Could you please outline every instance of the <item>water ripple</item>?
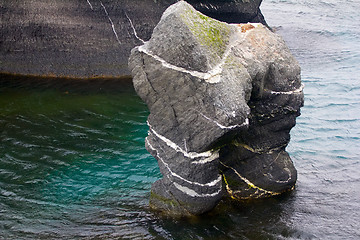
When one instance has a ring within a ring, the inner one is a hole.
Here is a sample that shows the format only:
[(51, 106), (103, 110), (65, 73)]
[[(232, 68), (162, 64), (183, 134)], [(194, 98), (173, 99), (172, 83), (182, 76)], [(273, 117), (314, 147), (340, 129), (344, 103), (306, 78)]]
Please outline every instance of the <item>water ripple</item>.
[[(359, 227), (360, 139), (360, 88), (358, 83), (360, 56), (358, 23), (360, 19), (355, 1), (324, 0), (320, 1), (271, 0), (263, 2), (263, 12), (269, 24), (277, 28), (302, 66), (302, 78), (305, 85), (305, 104), (296, 126), (291, 132), (292, 139), (287, 149), (292, 157), (298, 171), (298, 182), (295, 191), (288, 195), (252, 203), (236, 203), (223, 200), (212, 213), (192, 219), (173, 219), (162, 216), (149, 210), (148, 203), (151, 184), (161, 176), (156, 161), (143, 147), (148, 128), (145, 122), (149, 111), (132, 90), (114, 90), (94, 91), (104, 83), (96, 85), (74, 83), (65, 86), (73, 91), (65, 93), (63, 83), (36, 85), (25, 83), (16, 87), (17, 82), (10, 87), (0, 86), (0, 235), (4, 239), (260, 239), (356, 239), (360, 237)], [(95, 10), (96, 2), (92, 3)]]

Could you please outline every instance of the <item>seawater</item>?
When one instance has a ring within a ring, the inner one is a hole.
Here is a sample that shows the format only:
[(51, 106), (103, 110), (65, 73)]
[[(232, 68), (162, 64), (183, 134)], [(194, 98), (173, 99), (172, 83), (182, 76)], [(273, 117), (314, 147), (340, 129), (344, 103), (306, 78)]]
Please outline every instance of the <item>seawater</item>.
[(359, 1), (264, 0), (261, 8), (267, 21), (285, 40), (302, 67), (302, 79), (305, 85), (305, 104), (296, 126), (291, 132), (292, 138), (288, 150), (298, 171), (298, 181), (295, 191), (285, 196), (249, 203), (221, 202), (215, 210), (207, 215), (188, 219), (172, 219), (152, 211), (147, 207), (151, 184), (161, 177), (156, 161), (144, 148), (144, 142), (148, 129), (146, 122), (148, 110), (129, 85), (120, 84), (116, 87), (108, 82), (89, 82), (80, 84), (74, 81), (0, 81), (0, 239), (360, 239), (360, 138), (360, 58)]

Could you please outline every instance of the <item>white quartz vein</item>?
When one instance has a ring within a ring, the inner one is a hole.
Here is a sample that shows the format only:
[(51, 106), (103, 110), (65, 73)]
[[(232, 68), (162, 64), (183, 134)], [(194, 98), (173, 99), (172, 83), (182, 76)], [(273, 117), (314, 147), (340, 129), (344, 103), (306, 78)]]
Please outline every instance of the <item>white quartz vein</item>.
[[(217, 83), (221, 82), (220, 74), (221, 74), (223, 67), (225, 64), (227, 59), (231, 52), (233, 47), (240, 45), (240, 44), (246, 37), (249, 31), (243, 33), (242, 34), (240, 28), (237, 28), (237, 32), (236, 40), (232, 41), (232, 42), (227, 48), (225, 52), (222, 57), (221, 61), (213, 68), (207, 72), (202, 72), (191, 70), (186, 69), (182, 67), (177, 66), (167, 62), (167, 61), (160, 57), (152, 53), (146, 49), (146, 44), (139, 47), (138, 50), (143, 53), (149, 56), (150, 56), (161, 63), (164, 67), (175, 70), (181, 72), (189, 74), (193, 76), (204, 80), (209, 83)], [(259, 24), (251, 24), (255, 27), (259, 26)]]
[(131, 19), (129, 17), (125, 11), (125, 14), (127, 18), (128, 19), (131, 26), (133, 30), (134, 36), (140, 41), (144, 44), (145, 44), (145, 41), (138, 36), (135, 28), (133, 24)]
[(193, 164), (205, 164), (210, 162), (214, 162), (213, 161), (218, 159), (219, 157), (219, 151), (215, 151), (214, 154), (210, 155), (212, 156), (199, 160), (190, 162)]
[(212, 155), (218, 153), (216, 152), (208, 151), (199, 153), (195, 152), (188, 152), (184, 150), (179, 146), (177, 144), (173, 142), (169, 139), (156, 132), (152, 127), (148, 121), (147, 123), (151, 132), (160, 139), (164, 142), (171, 148), (178, 152), (181, 152), (185, 157), (193, 159), (195, 158), (204, 157), (211, 157)]
[(270, 91), (271, 94), (282, 95), (280, 94), (286, 95), (297, 94), (302, 93), (302, 92), (304, 88), (304, 84), (300, 84), (302, 85), (297, 89), (290, 91), (284, 92)]
[[(182, 67), (177, 66), (169, 63), (160, 57), (152, 53), (146, 49), (145, 45), (143, 45), (138, 48), (138, 50), (143, 53), (144, 53), (149, 56), (150, 56), (161, 63), (164, 67), (177, 71), (189, 74), (193, 76), (201, 79), (208, 80), (213, 77), (216, 75), (211, 75), (210, 72), (205, 73), (203, 72), (188, 70)], [(216, 83), (217, 81), (213, 82), (211, 83)]]
[(101, 5), (104, 10), (105, 13), (108, 18), (110, 23), (115, 36), (119, 44), (121, 45), (121, 41), (119, 39), (117, 32), (116, 32), (114, 24), (108, 13), (108, 12), (106, 8), (102, 2), (103, 1), (99, 1)]
[(150, 143), (148, 139), (146, 139), (146, 141), (148, 145), (151, 149), (157, 153), (157, 156), (158, 158), (167, 169), (171, 175), (184, 181), (192, 185), (195, 185), (203, 187), (211, 187), (217, 185), (221, 180), (221, 175), (219, 175), (217, 179), (216, 179), (211, 182), (204, 184), (188, 180), (184, 178), (176, 173), (172, 171), (168, 164), (160, 157), (158, 152)]
[(93, 7), (89, 0), (87, 0), (87, 2), (89, 5), (91, 9), (92, 11), (93, 9)]
[(222, 129), (232, 129), (240, 127), (249, 125), (249, 120), (247, 117), (245, 120), (242, 124), (236, 125), (225, 126), (210, 118), (204, 115), (203, 113), (199, 112), (200, 114), (201, 115), (206, 119), (213, 122)]
[(209, 194), (200, 194), (193, 190), (187, 187), (186, 187), (174, 182), (175, 183), (173, 183), (176, 188), (182, 192), (192, 197), (213, 197), (217, 195), (221, 192), (221, 188), (219, 188), (219, 190), (213, 193)]
[(152, 127), (149, 122), (147, 122), (150, 131), (167, 145), (171, 148), (178, 152), (182, 153), (185, 157), (192, 159), (199, 158), (204, 158), (200, 160), (195, 160), (190, 163), (195, 164), (205, 164), (213, 161), (219, 158), (219, 150), (215, 151), (208, 151), (199, 153), (195, 152), (188, 152), (186, 146), (186, 150), (183, 149), (175, 143), (173, 142), (169, 139), (156, 132)]
[(183, 139), (185, 151), (188, 152), (186, 141), (186, 139)]

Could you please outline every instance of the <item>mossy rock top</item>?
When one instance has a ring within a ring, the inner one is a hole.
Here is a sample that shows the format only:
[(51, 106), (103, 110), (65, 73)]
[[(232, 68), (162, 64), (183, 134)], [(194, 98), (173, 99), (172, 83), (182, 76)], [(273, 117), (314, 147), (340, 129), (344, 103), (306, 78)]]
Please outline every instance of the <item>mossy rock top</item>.
[(211, 18), (197, 11), (189, 4), (184, 1), (181, 1), (167, 9), (164, 13), (159, 23), (155, 29), (149, 42), (145, 44), (145, 48), (154, 54), (165, 60), (167, 63), (190, 70), (202, 72), (208, 72), (218, 64), (222, 59), (226, 50), (229, 45), (231, 34), (235, 31), (237, 27)]
[(212, 57), (222, 57), (224, 53), (229, 42), (230, 30), (230, 26), (223, 22), (218, 21), (207, 16), (199, 12), (192, 9), (188, 9), (190, 10), (186, 12), (180, 16), (184, 19), (184, 23), (188, 26), (190, 31), (191, 31), (198, 41), (202, 46), (207, 48), (214, 56)]

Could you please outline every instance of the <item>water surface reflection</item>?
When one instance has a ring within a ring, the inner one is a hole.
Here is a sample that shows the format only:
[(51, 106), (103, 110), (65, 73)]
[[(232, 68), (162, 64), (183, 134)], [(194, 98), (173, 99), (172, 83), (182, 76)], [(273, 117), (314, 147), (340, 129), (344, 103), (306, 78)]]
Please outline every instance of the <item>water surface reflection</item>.
[(7, 239), (36, 238), (101, 239), (105, 238), (154, 239), (276, 239), (294, 234), (288, 223), (288, 216), (293, 210), (292, 205), (296, 194), (250, 203), (236, 203), (224, 199), (215, 210), (207, 214), (196, 218), (172, 219), (150, 210), (148, 206), (148, 201), (151, 184), (159, 178), (160, 174), (156, 161), (144, 148), (144, 140), (148, 130), (146, 123), (148, 111), (145, 105), (136, 95), (130, 83), (122, 80), (94, 80), (87, 82), (78, 82), (67, 79), (27, 79), (15, 78), (11, 82), (8, 75), (0, 83), (0, 122), (1, 126), (0, 167), (0, 234)]

